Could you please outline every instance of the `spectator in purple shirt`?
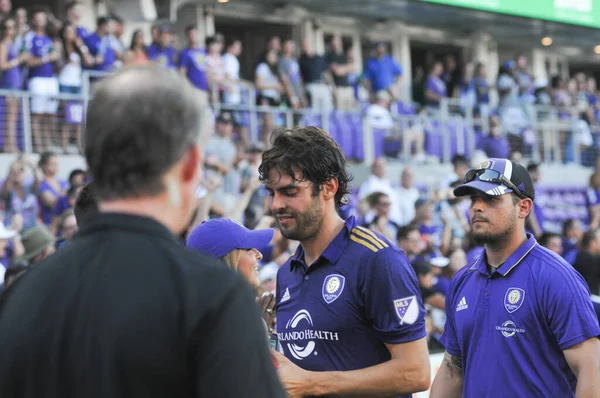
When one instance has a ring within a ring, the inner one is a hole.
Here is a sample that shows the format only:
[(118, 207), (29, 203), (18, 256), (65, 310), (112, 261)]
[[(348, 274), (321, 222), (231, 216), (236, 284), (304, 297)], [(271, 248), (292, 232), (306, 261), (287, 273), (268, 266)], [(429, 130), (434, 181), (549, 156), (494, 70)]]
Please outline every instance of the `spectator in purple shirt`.
[(401, 77), (403, 73), (402, 69), (395, 59), (387, 53), (387, 48), (386, 44), (382, 42), (378, 42), (375, 47), (376, 55), (368, 60), (364, 73), (365, 84), (370, 93), (373, 95), (381, 90), (389, 90), (393, 98), (398, 98), (398, 94), (394, 86), (398, 85)]
[(439, 108), (441, 100), (448, 96), (447, 90), (445, 82), (441, 78), (443, 71), (443, 64), (437, 60), (432, 66), (428, 77), (425, 86), (425, 96), (428, 106), (432, 108)]
[(38, 196), (40, 206), (42, 222), (49, 227), (52, 221), (53, 211), (60, 197), (65, 195), (67, 188), (66, 182), (58, 179), (58, 157), (54, 154), (50, 152), (45, 152), (40, 156), (39, 166), (42, 171), (44, 177), (40, 184)]
[(510, 151), (510, 144), (506, 135), (503, 130), (498, 116), (492, 115), (489, 119), (489, 123), (490, 131), (488, 136), (484, 137), (481, 144), (481, 148), (489, 158), (508, 158)]
[(96, 32), (86, 37), (85, 43), (93, 57), (95, 57), (94, 68), (99, 71), (110, 72), (114, 71), (114, 65), (117, 58), (117, 53), (115, 50), (115, 44), (111, 38), (115, 28), (115, 22), (110, 18), (105, 16), (97, 19), (97, 28)]
[(197, 27), (192, 25), (187, 27), (185, 31), (189, 45), (179, 54), (179, 70), (182, 75), (186, 77), (189, 81), (197, 90), (201, 103), (208, 104), (208, 79), (206, 65), (206, 58), (207, 54), (205, 49), (199, 46)]
[[(37, 222), (39, 207), (36, 195), (41, 179), (36, 166), (33, 162), (23, 159), (17, 159), (11, 165), (7, 176), (0, 189), (0, 197), (2, 208), (4, 212), (5, 219), (12, 219), (13, 215), (20, 213), (23, 219), (23, 231), (35, 226)], [(27, 167), (31, 170), (34, 176), (33, 183), (30, 184), (25, 181), (25, 172)]]
[[(16, 21), (10, 17), (1, 22), (0, 29), (1, 40), (0, 45), (0, 89), (9, 90), (21, 90), (22, 79), (20, 66), (28, 61), (29, 53), (24, 51), (17, 47), (15, 40), (16, 36)], [(16, 132), (19, 104), (18, 98), (9, 97), (5, 97), (6, 105), (6, 118), (3, 147), (5, 152), (17, 152)]]
[(172, 44), (172, 33), (170, 27), (165, 25), (159, 27), (159, 41), (150, 45), (148, 48), (148, 58), (164, 68), (173, 69), (176, 67), (176, 51)]
[(45, 11), (39, 10), (34, 12), (32, 21), (34, 33), (29, 44), (30, 54), (28, 61), (28, 87), (32, 97), (31, 104), (32, 122), (32, 128), (34, 147), (37, 151), (43, 151), (49, 148), (51, 134), (56, 131), (56, 115), (58, 107), (58, 102), (55, 97), (59, 92), (59, 85), (55, 73), (55, 65), (61, 58), (61, 51), (46, 33), (48, 19)]

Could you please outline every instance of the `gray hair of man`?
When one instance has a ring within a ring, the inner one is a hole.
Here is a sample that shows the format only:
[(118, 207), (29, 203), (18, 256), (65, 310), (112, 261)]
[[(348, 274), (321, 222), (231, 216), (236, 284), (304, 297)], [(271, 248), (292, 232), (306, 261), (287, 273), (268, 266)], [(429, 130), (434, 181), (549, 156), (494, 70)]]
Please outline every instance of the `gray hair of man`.
[(180, 208), (187, 201), (188, 191), (194, 192), (197, 187), (199, 177), (201, 121), (202, 108), (196, 92), (186, 80), (171, 71), (152, 65), (127, 68), (103, 80), (99, 83), (89, 104), (85, 132), (85, 155), (95, 186), (95, 194), (102, 203), (141, 201), (148, 198), (164, 197), (166, 206)]

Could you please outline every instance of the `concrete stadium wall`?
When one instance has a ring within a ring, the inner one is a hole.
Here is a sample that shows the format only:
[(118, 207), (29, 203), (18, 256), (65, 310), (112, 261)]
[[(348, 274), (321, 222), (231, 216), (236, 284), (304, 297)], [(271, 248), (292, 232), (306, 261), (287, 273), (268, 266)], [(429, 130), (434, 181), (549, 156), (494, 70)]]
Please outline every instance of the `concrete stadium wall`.
[[(590, 174), (593, 173), (591, 169), (576, 166), (543, 164), (541, 168), (542, 170), (542, 181), (543, 185), (549, 185), (558, 186), (562, 185), (569, 186), (587, 186)], [(412, 166), (415, 171), (415, 184), (420, 185), (436, 186), (439, 182), (447, 177), (452, 170), (451, 165), (441, 165), (424, 165)], [(86, 164), (85, 160), (82, 156), (74, 155), (61, 155), (59, 158), (59, 169), (60, 177), (66, 179), (70, 171), (76, 168), (86, 169)], [(358, 186), (367, 178), (370, 172), (369, 167), (365, 165), (349, 165), (349, 170), (354, 177), (353, 186)], [(6, 154), (0, 154), (0, 179), (2, 179), (7, 175), (10, 164), (16, 159), (16, 155)], [(400, 184), (400, 173), (405, 166), (398, 163), (390, 162), (388, 166), (388, 177), (394, 182)], [(37, 162), (40, 156), (31, 154), (26, 156)]]

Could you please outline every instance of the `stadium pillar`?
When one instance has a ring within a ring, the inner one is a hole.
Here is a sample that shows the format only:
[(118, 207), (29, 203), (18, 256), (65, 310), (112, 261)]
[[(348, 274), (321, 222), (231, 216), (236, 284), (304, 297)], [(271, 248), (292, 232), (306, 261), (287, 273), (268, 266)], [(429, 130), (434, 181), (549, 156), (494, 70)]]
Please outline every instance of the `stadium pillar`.
[(401, 80), (399, 90), (399, 96), (402, 101), (412, 101), (412, 70), (411, 66), (412, 64), (410, 46), (410, 37), (407, 32), (403, 32), (398, 35), (397, 40), (394, 41), (392, 45), (392, 54), (394, 57), (400, 64), (403, 70), (403, 74)]
[(539, 49), (534, 49), (532, 53), (531, 60), (531, 71), (532, 75), (537, 79), (548, 80), (548, 74), (546, 68), (546, 59), (547, 55), (545, 50)]
[(476, 63), (481, 62), (487, 68), (488, 82), (493, 85), (496, 80), (499, 67), (499, 58), (497, 44), (488, 33), (478, 32), (473, 36), (472, 49), (473, 59)]
[(204, 7), (204, 31), (205, 37), (207, 37), (214, 36), (216, 32), (215, 30), (214, 13), (214, 6), (210, 5)]

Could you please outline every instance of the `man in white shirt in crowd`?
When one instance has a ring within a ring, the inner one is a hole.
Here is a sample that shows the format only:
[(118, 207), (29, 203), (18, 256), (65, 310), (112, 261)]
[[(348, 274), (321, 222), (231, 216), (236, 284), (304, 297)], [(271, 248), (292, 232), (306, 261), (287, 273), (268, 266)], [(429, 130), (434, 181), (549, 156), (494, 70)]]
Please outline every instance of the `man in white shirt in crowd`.
[[(240, 63), (238, 58), (242, 52), (242, 42), (236, 38), (231, 38), (227, 40), (226, 48), (226, 52), (222, 57), (223, 65), (226, 79), (229, 83), (226, 88), (224, 94), (224, 101), (226, 105), (238, 106), (242, 104), (242, 88), (254, 88), (253, 84), (240, 78)], [(243, 121), (242, 116), (240, 112), (232, 111), (234, 125), (238, 128), (238, 133), (241, 139), (241, 143), (244, 148), (248, 148), (250, 144), (248, 128)]]
[(367, 117), (370, 127), (374, 129), (387, 130), (393, 129), (394, 125), (391, 113), (389, 109), (390, 103), (392, 99), (388, 91), (382, 90), (376, 93), (376, 101), (367, 108)]
[(400, 187), (396, 188), (397, 210), (397, 216), (396, 223), (401, 226), (407, 225), (415, 218), (415, 204), (420, 195), (419, 191), (414, 185), (414, 170), (409, 167), (405, 167), (402, 171), (400, 181)]
[(391, 204), (390, 220), (395, 222), (398, 217), (398, 210), (396, 194), (391, 182), (387, 177), (387, 161), (383, 158), (378, 158), (373, 162), (370, 175), (361, 185), (359, 189), (359, 194), (360, 206), (365, 212), (365, 223), (372, 223), (375, 214), (367, 208), (369, 208), (367, 201), (368, 196), (373, 193), (378, 192), (384, 193), (389, 197)]

